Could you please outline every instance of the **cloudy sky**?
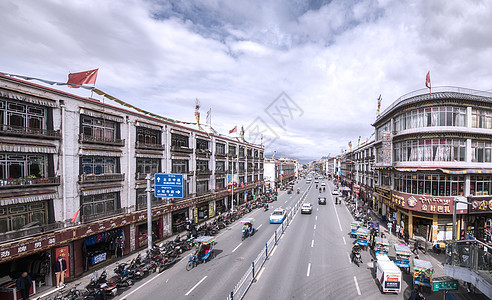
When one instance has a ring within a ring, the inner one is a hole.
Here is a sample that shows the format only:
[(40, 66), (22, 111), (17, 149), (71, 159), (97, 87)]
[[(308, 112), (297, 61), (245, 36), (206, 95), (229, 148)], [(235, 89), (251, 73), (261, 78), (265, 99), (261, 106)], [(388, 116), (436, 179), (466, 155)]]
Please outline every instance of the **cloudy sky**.
[[(0, 72), (17, 74), (65, 82), (69, 73), (99, 68), (96, 87), (135, 106), (168, 117), (185, 121), (193, 121), (195, 98), (200, 100), (203, 123), (208, 109), (212, 108), (212, 126), (222, 134), (237, 125), (246, 129), (246, 140), (260, 143), (259, 132), (263, 132), (267, 153), (298, 158), (305, 161), (340, 152), (351, 140), (354, 145), (360, 135), (363, 141), (374, 132), (371, 122), (375, 121), (378, 95), (383, 95), (382, 110), (405, 93), (425, 88), (425, 75), (430, 69), (432, 86), (457, 86), (492, 92), (492, 0), (436, 0), (432, 1), (366, 0), (357, 1), (341, 0), (252, 0), (248, 1), (230, 0), (132, 0), (1, 0), (0, 5)], [(78, 94), (88, 97), (91, 92), (80, 90)]]

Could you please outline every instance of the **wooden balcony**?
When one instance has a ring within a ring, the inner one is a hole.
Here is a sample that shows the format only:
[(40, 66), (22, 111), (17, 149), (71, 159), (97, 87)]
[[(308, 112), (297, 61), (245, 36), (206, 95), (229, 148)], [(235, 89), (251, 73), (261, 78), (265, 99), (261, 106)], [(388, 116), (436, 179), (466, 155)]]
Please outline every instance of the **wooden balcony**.
[(128, 212), (128, 208), (124, 207), (122, 208), (121, 208), (110, 211), (104, 213), (87, 215), (81, 215), (81, 222), (84, 223), (88, 223), (112, 217), (119, 215), (125, 214)]
[(60, 183), (60, 176), (56, 176), (58, 177), (44, 178), (18, 178), (0, 179), (0, 189), (12, 188), (16, 188), (22, 186), (31, 187), (46, 186), (59, 185)]
[(197, 156), (204, 157), (210, 157), (211, 153), (211, 151), (207, 149), (195, 149), (195, 153)]
[(216, 152), (215, 155), (217, 157), (225, 157), (228, 155), (226, 153), (222, 153)]
[(157, 150), (165, 150), (165, 145), (159, 144), (147, 143), (139, 142), (138, 140), (135, 144), (135, 148), (140, 149)]
[(97, 174), (99, 175), (91, 174), (83, 174), (79, 175), (79, 182), (82, 183), (89, 183), (104, 182), (119, 181), (123, 181), (125, 178), (125, 174), (118, 174), (114, 173), (112, 174)]
[(189, 148), (190, 147), (176, 146), (171, 146), (171, 151), (174, 152), (189, 153), (193, 153), (193, 149)]
[(20, 229), (13, 231), (11, 231), (0, 234), (0, 242), (10, 242), (19, 239), (50, 233), (63, 228), (65, 224), (62, 222), (58, 222), (54, 223), (42, 225), (38, 225), (37, 223), (32, 223), (27, 225)]
[(196, 175), (199, 176), (208, 176), (212, 175), (212, 171), (207, 169), (202, 169), (204, 170), (196, 170)]
[(25, 137), (33, 138), (56, 139), (61, 139), (61, 133), (59, 130), (53, 131), (55, 130), (50, 130), (24, 127), (8, 125), (0, 125), (1, 130), (0, 131), (0, 135), (22, 136)]
[(119, 146), (124, 146), (125, 144), (125, 140), (123, 139), (109, 138), (99, 137), (95, 137), (87, 135), (86, 135), (82, 133), (80, 134), (79, 135), (79, 142), (82, 143), (101, 144)]

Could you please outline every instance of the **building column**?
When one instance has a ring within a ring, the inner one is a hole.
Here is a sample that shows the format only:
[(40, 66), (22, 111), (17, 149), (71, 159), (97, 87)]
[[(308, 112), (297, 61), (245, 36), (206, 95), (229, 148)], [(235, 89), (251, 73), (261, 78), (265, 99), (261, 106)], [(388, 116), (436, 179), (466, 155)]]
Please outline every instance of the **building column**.
[[(397, 224), (400, 224), (401, 222), (401, 212), (398, 208), (397, 213)], [(396, 226), (395, 227), (396, 229)]]
[(410, 238), (413, 238), (413, 214), (411, 210), (409, 210), (408, 213), (408, 233)]
[(431, 242), (433, 242), (437, 240), (438, 230), (438, 214), (433, 214), (432, 227), (432, 233)]

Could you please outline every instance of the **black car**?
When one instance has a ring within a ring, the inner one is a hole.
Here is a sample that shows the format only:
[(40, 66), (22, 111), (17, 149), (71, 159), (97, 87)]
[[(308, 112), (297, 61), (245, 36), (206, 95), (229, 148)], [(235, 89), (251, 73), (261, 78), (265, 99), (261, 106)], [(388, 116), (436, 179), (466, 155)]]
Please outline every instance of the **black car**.
[(326, 197), (319, 197), (318, 200), (318, 204), (321, 205), (326, 205)]

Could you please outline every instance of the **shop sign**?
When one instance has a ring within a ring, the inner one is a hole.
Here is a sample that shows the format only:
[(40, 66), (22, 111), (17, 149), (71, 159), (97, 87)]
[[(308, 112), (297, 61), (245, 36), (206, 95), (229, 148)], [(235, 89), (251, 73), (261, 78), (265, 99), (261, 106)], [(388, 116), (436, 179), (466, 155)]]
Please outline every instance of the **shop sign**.
[(55, 249), (55, 260), (58, 261), (58, 257), (60, 257), (61, 256), (63, 260), (65, 260), (67, 267), (67, 268), (64, 274), (64, 278), (68, 278), (70, 273), (69, 268), (69, 247), (67, 246), (63, 246), (65, 247), (59, 247)]
[(391, 200), (391, 190), (384, 188), (383, 188), (379, 186), (375, 186), (375, 193), (388, 200)]
[(206, 202), (212, 200), (216, 198), (216, 195), (215, 194), (211, 194), (211, 195), (200, 196), (200, 197), (195, 198), (196, 203)]
[(43, 251), (49, 249), (58, 242), (54, 234), (48, 235), (22, 242), (13, 243), (0, 248), (0, 262), (10, 260), (19, 257), (31, 254), (39, 251)]
[(471, 197), (470, 200), (471, 203), (469, 211), (471, 213), (488, 213), (492, 212), (492, 197), (488, 196), (490, 197)]
[(97, 264), (106, 260), (107, 253), (105, 252), (100, 254), (99, 254), (95, 256), (91, 257), (91, 264), (93, 265)]
[(213, 202), (209, 202), (209, 218), (211, 218), (215, 216), (214, 206), (214, 202), (212, 201)]
[(448, 197), (428, 196), (420, 195), (408, 194), (397, 192), (392, 192), (392, 201), (396, 206), (407, 209), (420, 212), (436, 214), (452, 214), (453, 204), (453, 197)]
[(195, 224), (198, 224), (198, 208), (194, 208), (193, 211), (193, 215)]

